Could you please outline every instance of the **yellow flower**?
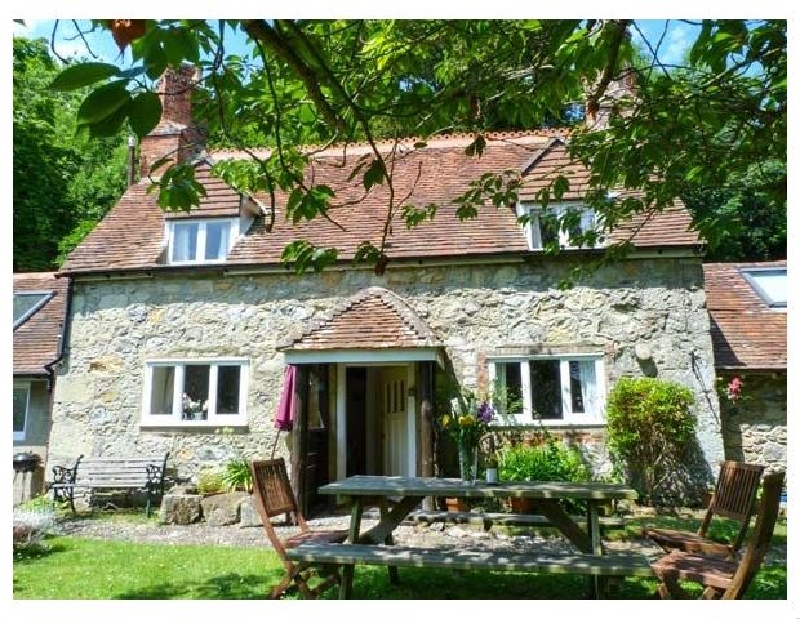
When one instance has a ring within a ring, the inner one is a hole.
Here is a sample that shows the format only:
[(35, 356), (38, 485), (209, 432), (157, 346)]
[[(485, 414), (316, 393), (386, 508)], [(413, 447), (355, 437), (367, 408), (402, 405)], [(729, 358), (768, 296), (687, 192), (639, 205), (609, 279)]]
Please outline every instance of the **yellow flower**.
[(441, 424), (443, 428), (448, 426), (451, 420), (451, 416), (446, 414), (442, 417)]
[(465, 415), (459, 418), (459, 424), (464, 427), (467, 427), (475, 424), (477, 419), (471, 415)]

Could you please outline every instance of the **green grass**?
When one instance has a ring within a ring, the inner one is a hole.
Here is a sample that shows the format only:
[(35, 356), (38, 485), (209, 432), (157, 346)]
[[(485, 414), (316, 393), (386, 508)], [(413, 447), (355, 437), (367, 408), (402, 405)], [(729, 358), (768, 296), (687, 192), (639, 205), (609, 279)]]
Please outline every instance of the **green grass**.
[[(13, 595), (15, 599), (264, 599), (283, 574), (283, 565), (272, 550), (204, 546), (151, 544), (59, 537), (48, 539), (45, 550), (14, 553)], [(500, 574), (482, 571), (455, 574), (449, 569), (400, 568), (400, 585), (391, 586), (385, 568), (358, 567), (354, 584), (354, 597), (360, 599), (579, 599), (585, 590), (585, 580), (582, 576), (533, 574)], [(753, 599), (786, 599), (786, 568), (774, 566), (762, 569), (746, 596)], [(647, 578), (627, 578), (613, 597), (617, 599), (644, 599), (653, 597), (657, 581)], [(338, 592), (335, 588), (325, 593), (325, 598), (335, 598)]]

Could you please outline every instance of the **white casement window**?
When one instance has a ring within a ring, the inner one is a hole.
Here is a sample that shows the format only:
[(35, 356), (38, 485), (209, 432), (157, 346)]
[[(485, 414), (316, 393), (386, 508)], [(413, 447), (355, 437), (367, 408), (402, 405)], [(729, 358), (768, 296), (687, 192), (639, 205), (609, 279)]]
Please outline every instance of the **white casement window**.
[(176, 360), (150, 361), (146, 362), (142, 425), (149, 426), (240, 426), (246, 424), (246, 406), (249, 366), (248, 361), (240, 359), (212, 359), (208, 360)]
[(26, 437), (26, 433), (29, 407), (30, 401), (30, 384), (28, 383), (15, 381), (13, 387), (13, 441), (24, 441)]
[[(563, 249), (577, 248), (578, 244), (571, 241), (570, 230), (561, 230), (560, 221), (568, 211), (578, 211), (579, 219), (576, 225), (571, 228), (575, 234), (585, 234), (590, 231), (601, 232), (596, 215), (594, 210), (583, 205), (562, 203), (552, 204), (544, 209), (537, 205), (522, 203), (517, 203), (517, 217), (527, 215), (530, 220), (522, 226), (530, 249), (535, 250), (540, 250), (553, 243), (557, 243)], [(601, 247), (603, 242), (598, 238), (594, 246)]]
[(489, 376), (493, 389), (493, 405), (499, 413), (498, 423), (512, 425), (542, 424), (547, 425), (595, 425), (605, 423), (605, 379), (603, 358), (593, 355), (566, 355), (561, 357), (542, 357), (493, 359), (489, 360)]
[(239, 232), (239, 219), (210, 219), (208, 220), (174, 221), (167, 221), (167, 233), (169, 241), (168, 252), (168, 263), (173, 264), (212, 263), (224, 261)]
[(741, 269), (743, 275), (756, 292), (769, 307), (778, 311), (786, 311), (787, 305), (787, 267), (763, 267), (761, 268)]

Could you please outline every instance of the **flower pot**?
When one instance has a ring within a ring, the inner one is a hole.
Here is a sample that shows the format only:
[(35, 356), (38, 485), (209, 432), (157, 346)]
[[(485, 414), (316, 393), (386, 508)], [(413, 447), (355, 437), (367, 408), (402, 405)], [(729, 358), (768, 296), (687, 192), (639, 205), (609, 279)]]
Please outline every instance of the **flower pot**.
[(487, 467), (485, 470), (485, 480), (487, 484), (497, 484), (499, 479), (497, 467)]
[(470, 511), (468, 505), (465, 499), (461, 498), (451, 497), (445, 498), (445, 504), (447, 511), (453, 513)]
[(509, 500), (510, 507), (512, 512), (522, 514), (532, 514), (536, 512), (535, 505), (535, 499), (514, 497), (510, 497)]

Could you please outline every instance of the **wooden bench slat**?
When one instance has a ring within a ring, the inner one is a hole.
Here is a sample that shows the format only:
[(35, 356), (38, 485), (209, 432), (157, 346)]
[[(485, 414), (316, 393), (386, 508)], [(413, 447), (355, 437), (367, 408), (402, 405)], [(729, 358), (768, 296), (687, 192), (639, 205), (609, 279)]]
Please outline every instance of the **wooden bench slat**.
[(358, 544), (315, 544), (309, 543), (285, 550), (291, 560), (321, 564), (435, 567), (465, 569), (488, 569), (502, 571), (523, 571), (608, 576), (653, 576), (649, 561), (643, 555), (631, 553), (618, 553), (599, 556), (587, 554), (563, 554), (524, 552), (500, 550), (474, 550), (459, 548), (427, 548)]
[[(423, 522), (427, 523), (440, 522), (451, 522), (459, 524), (476, 524), (485, 526), (495, 524), (509, 526), (556, 526), (545, 516), (539, 515), (508, 513), (494, 513), (430, 511), (416, 511), (409, 514), (406, 520), (412, 523)], [(599, 520), (601, 526), (606, 528), (621, 527), (625, 526), (625, 519), (618, 516), (605, 517), (601, 516)], [(586, 525), (586, 516), (574, 516), (573, 520), (580, 525)]]

